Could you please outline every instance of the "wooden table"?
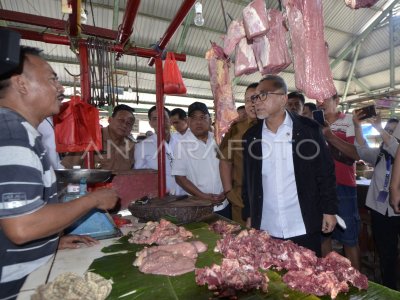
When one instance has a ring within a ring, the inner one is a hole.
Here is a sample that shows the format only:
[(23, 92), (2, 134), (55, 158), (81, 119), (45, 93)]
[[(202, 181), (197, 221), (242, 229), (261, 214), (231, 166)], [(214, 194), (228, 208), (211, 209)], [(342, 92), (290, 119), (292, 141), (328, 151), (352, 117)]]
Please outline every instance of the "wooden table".
[[(101, 251), (101, 249), (114, 243), (119, 237), (115, 238), (100, 240), (100, 243), (91, 247), (83, 246), (78, 249), (72, 249), (58, 250), (53, 258), (49, 260), (47, 264), (44, 265), (30, 274), (21, 289), (17, 300), (30, 300), (31, 296), (39, 285), (52, 281), (59, 275), (66, 272), (73, 272), (81, 276), (86, 272), (89, 266), (93, 261), (94, 259), (107, 255)], [(123, 232), (129, 231), (129, 227), (121, 228)]]

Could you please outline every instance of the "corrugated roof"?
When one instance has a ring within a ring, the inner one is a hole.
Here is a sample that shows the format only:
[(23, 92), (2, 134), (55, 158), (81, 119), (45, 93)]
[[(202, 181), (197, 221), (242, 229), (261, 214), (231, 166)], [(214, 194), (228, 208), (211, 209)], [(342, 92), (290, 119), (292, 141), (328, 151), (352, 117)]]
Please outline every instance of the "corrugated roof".
[[(202, 0), (205, 23), (203, 27), (196, 27), (191, 20), (183, 47), (183, 51), (187, 56), (186, 62), (179, 63), (189, 95), (212, 100), (210, 88), (207, 62), (204, 57), (205, 53), (210, 47), (210, 39), (222, 45), (221, 38), (226, 30), (220, 1), (212, 0)], [(331, 62), (364, 30), (367, 23), (394, 0), (381, 0), (371, 8), (353, 10), (346, 6), (344, 0), (323, 0), (325, 24), (325, 38), (329, 46), (329, 54)], [(387, 90), (390, 85), (389, 70), (390, 66), (389, 55), (389, 29), (387, 22), (375, 28), (364, 40), (360, 48), (358, 61), (355, 68), (355, 77), (372, 92), (378, 90)], [(140, 47), (149, 48), (161, 38), (183, 2), (182, 0), (141, 0), (139, 11), (135, 21), (131, 42)], [(61, 79), (66, 86), (73, 84), (73, 80), (64, 70), (65, 66), (71, 73), (79, 73), (79, 62), (76, 56), (68, 46), (56, 45), (24, 40), (23, 44), (42, 48)], [(1, 8), (3, 9), (60, 19), (68, 20), (68, 16), (61, 13), (61, 0), (50, 1), (46, 0), (0, 0)], [(87, 0), (84, 5), (88, 11), (88, 24), (112, 30), (114, 0)], [(155, 94), (155, 81), (154, 68), (147, 65), (148, 59), (138, 58), (138, 74), (139, 90)], [(121, 76), (118, 82), (126, 91), (129, 86), (135, 86), (135, 72), (136, 68), (135, 57), (125, 55), (116, 63), (116, 67), (128, 71), (127, 76)], [(343, 93), (351, 65), (354, 50), (332, 70), (339, 95)], [(234, 81), (233, 90), (235, 98), (241, 101), (247, 85), (262, 78), (259, 73), (242, 76)], [(236, 19), (241, 18), (242, 10), (251, 1), (231, 0), (223, 0), (225, 12)], [(394, 49), (396, 72), (396, 87), (400, 88), (399, 68), (400, 64), (400, 36), (397, 32), (394, 43)], [(286, 81), (290, 90), (296, 90), (292, 65), (280, 74)], [(176, 32), (166, 48), (171, 51), (177, 51), (184, 25), (182, 24)], [(50, 29), (7, 21), (8, 26), (17, 26), (59, 34), (66, 34), (66, 32), (54, 32)], [(365, 90), (352, 81), (349, 91), (349, 98), (356, 98), (359, 94), (365, 96)], [(122, 22), (127, 0), (119, 0), (118, 25)], [(278, 0), (265, 0), (268, 8), (278, 8)], [(194, 99), (188, 97), (187, 105)], [(92, 14), (90, 2), (94, 10)]]

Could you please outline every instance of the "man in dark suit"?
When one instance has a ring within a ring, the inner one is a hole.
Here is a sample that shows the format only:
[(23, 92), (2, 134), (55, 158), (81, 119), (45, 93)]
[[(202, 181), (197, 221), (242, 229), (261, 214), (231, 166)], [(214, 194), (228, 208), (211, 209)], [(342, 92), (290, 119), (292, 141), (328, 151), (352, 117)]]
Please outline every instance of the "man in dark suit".
[(317, 255), (321, 256), (321, 231), (325, 233), (331, 232), (336, 224), (337, 203), (334, 164), (319, 126), (315, 121), (284, 110), (287, 103), (287, 87), (281, 76), (269, 75), (261, 80), (257, 88), (257, 93), (252, 98), (259, 122), (247, 131), (243, 137), (244, 149), (244, 171), (243, 194), (244, 205), (243, 216), (249, 226), (259, 229), (268, 231), (271, 236), (283, 239), (289, 239), (300, 245), (315, 251)]

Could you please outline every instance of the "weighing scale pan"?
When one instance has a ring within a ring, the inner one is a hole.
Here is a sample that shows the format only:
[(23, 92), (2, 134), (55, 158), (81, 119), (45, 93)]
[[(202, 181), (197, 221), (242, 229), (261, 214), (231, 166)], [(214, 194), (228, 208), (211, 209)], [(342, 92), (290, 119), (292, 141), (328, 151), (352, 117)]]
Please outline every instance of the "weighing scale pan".
[(112, 171), (108, 170), (90, 169), (57, 169), (55, 171), (58, 182), (73, 183), (79, 183), (82, 178), (86, 178), (86, 182), (89, 184), (94, 183), (105, 182), (111, 177)]

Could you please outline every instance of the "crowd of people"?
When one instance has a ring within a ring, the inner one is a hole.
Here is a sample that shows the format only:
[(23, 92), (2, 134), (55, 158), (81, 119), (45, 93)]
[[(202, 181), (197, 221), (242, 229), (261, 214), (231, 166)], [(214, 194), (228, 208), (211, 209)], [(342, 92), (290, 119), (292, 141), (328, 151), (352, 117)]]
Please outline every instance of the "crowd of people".
[[(245, 91), (244, 105), (238, 108), (238, 116), (218, 146), (211, 131), (212, 120), (207, 106), (200, 102), (192, 102), (186, 111), (180, 108), (170, 111), (164, 106), (163, 146), (165, 155), (166, 191), (172, 195), (190, 195), (213, 202), (215, 213), (246, 226), (267, 231), (275, 238), (293, 241), (323, 256), (332, 251), (332, 238), (343, 245), (345, 255), (356, 269), (360, 269), (360, 251), (358, 245), (360, 221), (356, 194), (355, 161), (362, 159), (376, 167), (365, 204), (371, 210), (372, 228), (381, 263), (383, 285), (396, 289), (396, 267), (398, 237), (400, 230), (400, 159), (396, 159), (399, 141), (391, 135), (399, 120), (389, 120), (383, 129), (380, 117), (373, 118), (372, 123), (384, 140), (379, 149), (370, 149), (361, 131), (362, 112), (347, 115), (338, 110), (339, 97), (335, 95), (319, 104), (305, 103), (305, 97), (299, 92), (289, 93), (285, 81), (277, 75), (267, 75), (258, 82), (250, 84)], [(101, 189), (66, 203), (58, 202), (54, 169), (82, 165), (85, 153), (69, 153), (61, 160), (54, 148), (54, 132), (51, 117), (59, 112), (64, 90), (51, 66), (41, 56), (37, 49), (21, 46), (20, 68), (0, 77), (0, 191), (0, 299), (14, 299), (27, 276), (51, 257), (57, 248), (76, 247), (76, 242), (91, 244), (97, 242), (89, 237), (63, 235), (63, 230), (94, 208), (106, 210), (114, 207), (118, 198), (117, 192), (109, 188)], [(134, 109), (126, 105), (119, 105), (114, 108), (107, 127), (102, 128), (103, 150), (95, 155), (95, 167), (118, 171), (134, 169), (159, 169), (157, 155), (158, 122), (157, 106), (148, 110), (148, 120), (155, 133), (135, 143), (129, 136), (135, 121)], [(317, 108), (323, 111), (326, 123), (322, 125), (312, 120), (312, 114)], [(346, 222), (346, 230), (337, 226), (337, 214)], [(171, 133), (171, 125), (176, 129)]]

